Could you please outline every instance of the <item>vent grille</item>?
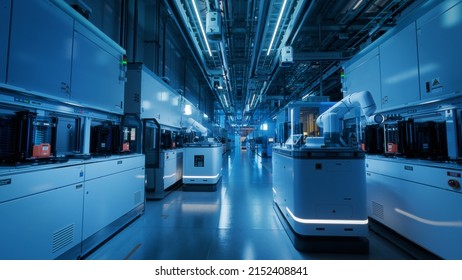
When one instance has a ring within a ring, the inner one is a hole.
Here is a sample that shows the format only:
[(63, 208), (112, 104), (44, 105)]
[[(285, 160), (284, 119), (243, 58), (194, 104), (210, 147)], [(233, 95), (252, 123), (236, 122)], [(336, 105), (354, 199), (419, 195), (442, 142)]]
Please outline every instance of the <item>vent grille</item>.
[(373, 215), (379, 218), (384, 219), (384, 207), (383, 205), (378, 203), (374, 201), (372, 201), (372, 211)]
[(142, 202), (141, 199), (142, 195), (141, 191), (137, 191), (139, 192), (135, 192), (134, 195), (134, 203), (135, 205), (140, 203)]
[(53, 233), (53, 242), (52, 253), (54, 253), (65, 247), (73, 242), (74, 228), (74, 224), (72, 224), (60, 230)]

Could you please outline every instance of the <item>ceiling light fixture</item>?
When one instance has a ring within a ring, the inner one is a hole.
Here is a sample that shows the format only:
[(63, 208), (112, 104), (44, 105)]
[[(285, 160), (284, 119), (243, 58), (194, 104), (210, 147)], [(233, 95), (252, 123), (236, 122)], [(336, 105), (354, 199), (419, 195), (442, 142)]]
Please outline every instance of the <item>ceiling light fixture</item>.
[(254, 93), (251, 99), (250, 106), (251, 107), (253, 107), (253, 103), (255, 99), (256, 95)]
[(228, 101), (227, 100), (226, 95), (223, 95), (223, 98), (224, 104), (226, 108), (229, 107)]
[(203, 37), (205, 41), (206, 46), (210, 57), (211, 56), (212, 56), (211, 50), (209, 46), (207, 38), (204, 30), (200, 16), (195, 2), (194, 0), (192, 2), (195, 12), (196, 16), (198, 20)]
[(364, 0), (358, 0), (356, 4), (354, 5), (353, 10), (355, 10), (360, 6), (363, 1)]
[(277, 22), (272, 38), (267, 52), (267, 57), (270, 54), (272, 46), (274, 42), (275, 37), (277, 33), (278, 27), (279, 29), (280, 22), (282, 18), (283, 13), (287, 2), (287, 0), (284, 0), (283, 5), (280, 12)]

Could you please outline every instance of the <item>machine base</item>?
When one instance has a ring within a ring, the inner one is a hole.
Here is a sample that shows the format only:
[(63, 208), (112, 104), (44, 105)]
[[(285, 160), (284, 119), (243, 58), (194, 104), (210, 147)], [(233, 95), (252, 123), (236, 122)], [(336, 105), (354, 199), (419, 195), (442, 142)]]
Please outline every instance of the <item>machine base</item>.
[(397, 232), (382, 224), (378, 221), (372, 218), (369, 218), (369, 226), (370, 230), (392, 243), (413, 257), (418, 260), (438, 260), (443, 259), (408, 239), (402, 236)]
[(336, 236), (309, 236), (301, 235), (294, 231), (286, 219), (276, 203), (273, 203), (273, 207), (281, 223), (296, 249), (303, 252), (313, 252), (346, 253), (356, 253), (361, 254), (369, 252), (369, 241), (366, 237)]
[(145, 203), (139, 205), (107, 226), (96, 233), (89, 237), (85, 240), (81, 242), (82, 253), (80, 258), (84, 258), (90, 254), (95, 250), (101, 246), (139, 217), (144, 214), (145, 208)]
[(181, 180), (180, 180), (168, 188), (164, 190), (146, 190), (146, 200), (161, 200), (174, 191), (175, 191), (180, 187), (182, 183)]

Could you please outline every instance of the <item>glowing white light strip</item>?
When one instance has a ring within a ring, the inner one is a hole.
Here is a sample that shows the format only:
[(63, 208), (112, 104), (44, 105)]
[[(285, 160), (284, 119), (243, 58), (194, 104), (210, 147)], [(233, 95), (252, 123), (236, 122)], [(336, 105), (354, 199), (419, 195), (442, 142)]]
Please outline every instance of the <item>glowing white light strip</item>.
[(256, 95), (254, 94), (253, 93), (252, 97), (249, 107), (253, 107), (253, 103), (255, 99)]
[(267, 57), (270, 54), (272, 46), (273, 45), (276, 34), (279, 27), (280, 22), (282, 18), (283, 13), (287, 2), (287, 0), (284, 0), (284, 2), (280, 13), (278, 19), (277, 24), (272, 37), (267, 53)]
[(353, 8), (353, 10), (355, 10), (360, 6), (363, 1), (364, 0), (359, 0), (355, 5)]
[(274, 194), (278, 194), (277, 193), (275, 189), (276, 188), (272, 188)]
[(223, 95), (223, 99), (225, 104), (225, 107), (228, 107), (229, 105), (227, 100), (226, 95)]
[(213, 176), (185, 176), (184, 174), (183, 178), (188, 179), (214, 179), (219, 177), (220, 176), (219, 172), (217, 175)]
[(209, 56), (213, 56), (212, 55), (206, 36), (201, 20), (196, 4), (194, 0), (192, 2), (196, 15), (197, 18), (199, 23), (202, 34), (206, 44), (208, 50)]
[(402, 210), (397, 208), (395, 208), (395, 210), (396, 212), (401, 214), (412, 219), (425, 224), (436, 226), (456, 227), (462, 227), (462, 221), (435, 221), (422, 218)]
[(320, 219), (304, 219), (296, 217), (290, 210), (287, 206), (286, 209), (291, 216), (294, 220), (300, 223), (309, 224), (334, 224), (355, 225), (367, 225), (368, 223), (368, 219), (364, 220), (340, 220)]
[(171, 178), (175, 176), (176, 174), (177, 173), (172, 173), (172, 174), (164, 176), (163, 175), (163, 179)]

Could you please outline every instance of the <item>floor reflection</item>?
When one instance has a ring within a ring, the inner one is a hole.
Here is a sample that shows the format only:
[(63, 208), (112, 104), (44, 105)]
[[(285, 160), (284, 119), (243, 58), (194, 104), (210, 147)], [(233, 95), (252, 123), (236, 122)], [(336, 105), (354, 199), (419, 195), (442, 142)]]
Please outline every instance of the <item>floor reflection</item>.
[(272, 196), (271, 158), (263, 158), (250, 151), (236, 148), (224, 155), (223, 174), (215, 192), (184, 192), (180, 187), (162, 200), (156, 201), (147, 201), (145, 214), (140, 217), (86, 258), (89, 259), (162, 259), (166, 260), (244, 259), (278, 260), (283, 259), (405, 259), (410, 257), (395, 246), (373, 233), (370, 234), (370, 253), (365, 255), (339, 254), (310, 254), (297, 251), (292, 244), (273, 209)]

